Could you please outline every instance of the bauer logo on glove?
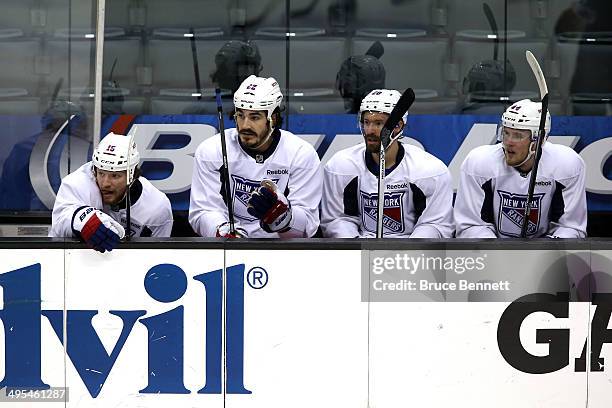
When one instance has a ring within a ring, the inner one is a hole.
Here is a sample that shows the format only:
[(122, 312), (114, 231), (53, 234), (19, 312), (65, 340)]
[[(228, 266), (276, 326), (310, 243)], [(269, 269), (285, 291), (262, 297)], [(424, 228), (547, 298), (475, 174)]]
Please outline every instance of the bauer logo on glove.
[(275, 183), (269, 180), (263, 180), (260, 187), (252, 192), (248, 202), (248, 213), (260, 220), (261, 227), (267, 232), (284, 232), (289, 229), (289, 225), (292, 217), (290, 204), (286, 197), (278, 191)]
[(82, 207), (75, 212), (73, 220), (73, 231), (84, 240), (88, 246), (100, 252), (111, 251), (118, 245), (120, 239), (124, 238), (125, 231), (122, 225), (106, 214), (99, 210), (92, 207)]

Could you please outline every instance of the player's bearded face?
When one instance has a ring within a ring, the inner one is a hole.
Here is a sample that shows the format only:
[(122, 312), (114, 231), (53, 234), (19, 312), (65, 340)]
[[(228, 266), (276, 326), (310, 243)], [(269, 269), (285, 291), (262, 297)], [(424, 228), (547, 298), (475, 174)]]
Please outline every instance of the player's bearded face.
[(249, 148), (259, 148), (268, 136), (270, 132), (270, 126), (267, 117), (267, 111), (258, 111), (238, 109), (235, 114), (235, 118), (240, 140), (243, 145)]
[(111, 205), (119, 203), (124, 197), (127, 188), (126, 184), (127, 176), (125, 171), (113, 172), (96, 169), (95, 173), (96, 181), (101, 193), (104, 204)]
[(371, 153), (378, 153), (380, 150), (380, 137), (381, 131), (389, 115), (385, 113), (375, 112), (364, 112), (361, 121), (363, 136), (367, 151)]
[(529, 153), (531, 142), (531, 131), (515, 129), (504, 127), (502, 131), (502, 140), (504, 147), (504, 151), (506, 163), (510, 166), (515, 166), (523, 162)]

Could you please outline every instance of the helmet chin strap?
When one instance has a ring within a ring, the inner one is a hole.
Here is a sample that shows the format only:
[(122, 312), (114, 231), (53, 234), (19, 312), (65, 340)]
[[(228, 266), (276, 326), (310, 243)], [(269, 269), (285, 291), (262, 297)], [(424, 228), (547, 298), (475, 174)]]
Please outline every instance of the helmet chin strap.
[[(535, 142), (532, 141), (529, 146), (529, 151), (525, 158), (521, 163), (514, 165), (512, 165), (512, 167), (517, 168), (521, 167), (523, 165), (532, 158), (535, 153), (536, 152), (532, 149), (535, 147)], [(506, 149), (504, 144), (502, 143), (504, 151), (504, 153)]]
[(404, 137), (403, 134), (403, 130), (405, 125), (403, 124), (401, 129), (393, 136), (391, 138), (389, 145), (390, 145), (395, 141)]

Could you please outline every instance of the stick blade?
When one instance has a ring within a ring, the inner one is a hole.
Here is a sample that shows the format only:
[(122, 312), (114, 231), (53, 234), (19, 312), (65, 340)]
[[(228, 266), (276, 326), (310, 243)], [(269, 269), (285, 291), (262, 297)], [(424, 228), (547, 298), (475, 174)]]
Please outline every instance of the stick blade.
[(400, 120), (403, 116), (409, 109), (414, 102), (415, 98), (415, 94), (412, 88), (408, 88), (402, 95), (398, 101), (384, 125), (384, 129), (385, 128), (392, 131), (396, 127)]
[(493, 13), (491, 8), (490, 7), (487, 3), (483, 3), (483, 11), (485, 15), (493, 33), (497, 36), (498, 32), (498, 27)]
[(493, 60), (498, 60), (499, 40), (499, 36), (498, 27), (494, 16), (492, 10), (489, 5), (485, 2), (483, 5), (483, 11), (486, 17), (491, 28), (492, 32), (494, 36), (494, 47)]
[(381, 139), (382, 147), (387, 148), (391, 141), (391, 135), (393, 130), (414, 102), (415, 98), (414, 92), (412, 88), (408, 88), (401, 96), (394, 108), (391, 112), (381, 131), (380, 137)]
[(539, 63), (534, 55), (531, 51), (527, 50), (526, 53), (526, 57), (527, 61), (531, 68), (537, 81), (540, 93), (540, 97), (544, 99), (544, 96), (548, 94), (548, 90), (545, 78), (542, 70)]

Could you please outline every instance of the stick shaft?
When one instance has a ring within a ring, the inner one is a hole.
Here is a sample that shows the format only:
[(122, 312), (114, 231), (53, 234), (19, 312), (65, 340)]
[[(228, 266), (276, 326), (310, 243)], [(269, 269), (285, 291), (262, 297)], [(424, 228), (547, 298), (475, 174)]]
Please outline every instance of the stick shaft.
[(220, 170), (221, 172), (221, 177), (223, 184), (223, 189), (225, 193), (225, 197), (224, 197), (228, 210), (228, 219), (230, 226), (230, 234), (236, 235), (234, 216), (232, 195), (230, 188), (230, 176), (225, 135), (225, 130), (222, 104), (221, 97), (221, 92), (219, 88), (215, 88), (215, 93), (217, 108), (222, 154), (223, 164)]
[(126, 234), (126, 241), (130, 241), (131, 237), (131, 197), (130, 188), (133, 180), (130, 180), (130, 170), (131, 162), (130, 164), (132, 150), (134, 142), (135, 131), (135, 127), (132, 127), (133, 131), (129, 132), (128, 136), (129, 138), (129, 142), (127, 152), (126, 165), (127, 163), (126, 178), (126, 198), (125, 196), (126, 204), (126, 225), (127, 229)]
[(381, 142), (379, 154), (378, 196), (377, 207), (377, 238), (383, 238), (384, 200), (384, 196), (385, 186), (384, 182), (385, 174), (385, 152), (392, 140), (393, 131), (403, 116), (409, 109), (414, 102), (415, 98), (414, 91), (409, 87), (402, 95), (391, 112), (380, 133), (380, 138)]
[(190, 40), (192, 56), (193, 65), (195, 82), (197, 97), (198, 101), (202, 99), (202, 94), (200, 77), (199, 72), (199, 67), (197, 54), (195, 38), (195, 32), (192, 26), (190, 29)]
[(379, 153), (379, 167), (378, 190), (377, 217), (377, 231), (376, 238), (383, 238), (383, 229), (384, 207), (384, 198), (385, 186), (384, 182), (385, 176), (385, 149), (382, 142)]
[(545, 125), (548, 106), (548, 95), (547, 93), (542, 101), (542, 111), (539, 132), (536, 144), (536, 148), (534, 162), (531, 172), (529, 185), (527, 195), (527, 200), (521, 231), (521, 238), (527, 238), (527, 233), (528, 223), (531, 212), (531, 204), (533, 197), (537, 177), (538, 167), (542, 152), (542, 145), (545, 138)]

